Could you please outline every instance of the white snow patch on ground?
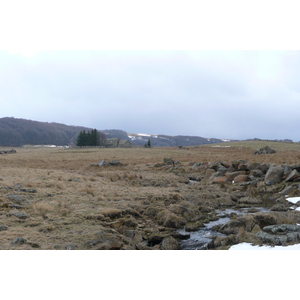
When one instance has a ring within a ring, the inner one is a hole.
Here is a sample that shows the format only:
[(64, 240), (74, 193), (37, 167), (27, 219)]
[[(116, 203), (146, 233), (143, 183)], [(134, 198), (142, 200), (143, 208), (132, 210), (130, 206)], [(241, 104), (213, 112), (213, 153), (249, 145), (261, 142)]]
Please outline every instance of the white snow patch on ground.
[(241, 243), (230, 247), (229, 250), (300, 250), (300, 244), (298, 244), (287, 246), (277, 246), (273, 247), (269, 246), (264, 246), (252, 245), (249, 243)]
[(296, 204), (299, 200), (300, 202), (300, 197), (288, 197), (290, 198), (286, 198), (286, 200), (294, 204)]

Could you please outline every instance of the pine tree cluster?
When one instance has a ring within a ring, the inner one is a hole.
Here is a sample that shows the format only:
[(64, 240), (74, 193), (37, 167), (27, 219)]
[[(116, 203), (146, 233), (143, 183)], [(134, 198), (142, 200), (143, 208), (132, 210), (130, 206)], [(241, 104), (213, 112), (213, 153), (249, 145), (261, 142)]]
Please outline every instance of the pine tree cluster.
[(95, 129), (92, 130), (87, 132), (84, 130), (79, 133), (76, 144), (78, 146), (101, 146), (105, 144), (105, 135), (102, 133), (100, 133)]

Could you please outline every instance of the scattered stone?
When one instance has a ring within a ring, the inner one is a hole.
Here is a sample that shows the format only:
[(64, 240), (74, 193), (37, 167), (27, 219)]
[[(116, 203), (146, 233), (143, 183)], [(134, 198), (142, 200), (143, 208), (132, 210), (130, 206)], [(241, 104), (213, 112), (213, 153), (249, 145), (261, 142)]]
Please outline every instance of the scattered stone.
[(233, 178), (234, 183), (238, 183), (245, 182), (248, 180), (248, 175), (239, 175), (235, 177), (234, 176), (234, 180)]
[(171, 236), (167, 236), (169, 237), (165, 237), (162, 241), (160, 245), (160, 249), (163, 250), (175, 250), (179, 249), (179, 244), (176, 239)]
[(21, 188), (17, 190), (17, 191), (29, 193), (37, 193), (37, 190), (35, 189), (29, 189)]
[(300, 177), (300, 175), (296, 169), (295, 169), (286, 177), (285, 181), (287, 182), (292, 181), (299, 181)]
[(29, 245), (33, 248), (40, 248), (40, 245), (36, 244), (37, 243), (27, 242), (28, 246)]
[(217, 177), (211, 182), (214, 184), (223, 184), (227, 182), (227, 177)]
[(12, 208), (20, 209), (24, 209), (26, 207), (18, 204), (8, 204), (7, 207)]
[(289, 206), (285, 204), (279, 203), (274, 205), (269, 209), (272, 211), (287, 211), (289, 210)]
[(13, 201), (18, 202), (23, 202), (25, 201), (21, 196), (17, 195), (10, 194), (6, 196), (8, 197), (8, 198)]
[(278, 167), (274, 165), (272, 166), (271, 166), (265, 176), (265, 178), (264, 180), (266, 185), (273, 185), (282, 181), (283, 177), (284, 170), (283, 167)]
[(69, 244), (65, 246), (66, 250), (75, 250), (77, 247), (77, 245), (73, 243)]
[(82, 182), (82, 180), (74, 178), (69, 178), (68, 181)]
[(25, 243), (26, 241), (27, 240), (22, 237), (19, 237), (15, 239), (11, 244), (13, 244), (20, 245)]
[(236, 171), (234, 172), (227, 172), (225, 175), (226, 178), (227, 176), (228, 181), (232, 182), (234, 179), (236, 177), (240, 175), (246, 175), (246, 172), (244, 171)]
[(120, 162), (121, 161), (115, 160), (108, 162), (104, 161), (106, 160), (101, 160), (103, 161), (99, 161), (101, 162), (97, 164), (92, 164), (89, 166), (101, 166), (99, 167), (104, 166), (120, 166), (124, 165)]
[(26, 219), (30, 216), (26, 214), (26, 213), (14, 212), (11, 214), (20, 219)]
[(85, 243), (87, 247), (92, 247), (98, 244), (99, 242), (99, 240), (96, 239), (88, 241)]
[(13, 149), (9, 150), (4, 150), (0, 151), (0, 154), (10, 154), (17, 153), (17, 151)]
[(280, 194), (283, 195), (288, 195), (294, 191), (294, 188), (291, 186), (289, 186), (287, 187), (282, 191), (278, 193)]
[(5, 225), (1, 225), (0, 227), (0, 231), (4, 231), (8, 229)]
[(265, 147), (258, 149), (255, 151), (254, 152), (255, 155), (268, 154), (272, 154), (276, 153), (276, 151), (268, 146), (265, 146)]

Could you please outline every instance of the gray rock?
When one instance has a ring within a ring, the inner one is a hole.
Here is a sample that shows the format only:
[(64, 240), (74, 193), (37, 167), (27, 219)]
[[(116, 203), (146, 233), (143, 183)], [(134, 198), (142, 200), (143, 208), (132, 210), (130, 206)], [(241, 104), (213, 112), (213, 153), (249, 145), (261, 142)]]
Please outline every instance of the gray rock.
[(5, 225), (1, 225), (0, 227), (0, 231), (4, 231), (8, 229)]
[(169, 237), (165, 237), (162, 241), (160, 245), (160, 249), (163, 250), (175, 250), (179, 249), (179, 244), (176, 239), (171, 236), (167, 236)]
[(11, 214), (20, 219), (26, 219), (30, 216), (26, 214), (26, 213), (14, 212)]
[(114, 160), (107, 163), (110, 165), (114, 166), (123, 165), (119, 162), (121, 161), (116, 160)]
[(22, 199), (24, 198), (18, 195), (17, 195), (10, 194), (6, 196), (12, 201), (18, 202), (21, 203), (19, 202), (24, 202), (27, 200)]
[(287, 187), (283, 190), (280, 192), (279, 193), (279, 194), (284, 195), (289, 195), (292, 191), (293, 193), (294, 189), (293, 186), (289, 186)]
[(75, 250), (77, 247), (77, 245), (73, 243), (67, 245), (64, 247), (68, 250)]
[(300, 226), (289, 224), (280, 224), (278, 225), (273, 225), (265, 226), (262, 231), (259, 232), (255, 235), (264, 243), (268, 243), (274, 245), (283, 245), (295, 243), (299, 243), (300, 239)]
[(15, 244), (20, 245), (25, 243), (26, 241), (27, 240), (22, 237), (19, 237), (15, 239), (11, 244)]
[(70, 181), (81, 182), (82, 180), (74, 178), (69, 178), (68, 181)]
[(98, 166), (102, 166), (109, 165), (108, 162), (107, 162), (104, 160), (102, 160), (98, 165)]
[(274, 234), (285, 234), (289, 232), (300, 232), (300, 226), (291, 224), (280, 224), (278, 225), (273, 225), (265, 226), (263, 229), (263, 231)]
[(283, 179), (284, 170), (282, 167), (278, 167), (274, 165), (270, 167), (265, 176), (265, 184), (268, 185), (273, 185), (282, 181)]
[(289, 206), (285, 204), (279, 203), (274, 205), (269, 209), (272, 211), (287, 211), (289, 210)]
[(259, 149), (255, 151), (254, 150), (254, 154), (258, 155), (265, 154), (271, 154), (276, 153), (276, 151), (268, 146), (266, 146), (264, 147)]
[(287, 176), (285, 180), (286, 182), (291, 181), (299, 181), (300, 177), (300, 175), (296, 169), (294, 170)]

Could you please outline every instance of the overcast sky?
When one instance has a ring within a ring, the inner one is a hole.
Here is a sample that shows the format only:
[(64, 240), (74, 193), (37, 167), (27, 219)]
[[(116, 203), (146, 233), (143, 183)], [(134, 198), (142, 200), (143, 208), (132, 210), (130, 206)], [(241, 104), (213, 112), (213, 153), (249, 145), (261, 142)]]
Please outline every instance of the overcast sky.
[(142, 133), (176, 135), (193, 135), (207, 137), (241, 139), (252, 138), (281, 139), (286, 138), (300, 141), (300, 89), (299, 85), (300, 71), (300, 51), (203, 51), (82, 51), (0, 51), (0, 85), (1, 117), (14, 117), (49, 122), (56, 122), (72, 125), (80, 125), (100, 129), (121, 129), (131, 133)]
[[(300, 51), (295, 47), (290, 47), (289, 41), (297, 41), (297, 10), (286, 4), (287, 9), (276, 3), (263, 0), (253, 2), (246, 8), (234, 0), (203, 2), (186, 0), (185, 5), (178, 1), (154, 0), (148, 5), (133, 0), (104, 2), (100, 7), (95, 1), (73, 2), (65, 0), (50, 2), (46, 5), (39, 2), (28, 0), (28, 2), (19, 2), (17, 7), (11, 2), (7, 2), (7, 7), (0, 12), (0, 24), (5, 30), (1, 39), (4, 49), (24, 49), (20, 50), (0, 50), (0, 117), (11, 117), (84, 126), (99, 129), (121, 129), (131, 133), (165, 134), (170, 135), (193, 135), (205, 137), (240, 139), (255, 138), (300, 140), (300, 89), (299, 85), (300, 71)], [(41, 50), (37, 49), (83, 49), (79, 50)]]

